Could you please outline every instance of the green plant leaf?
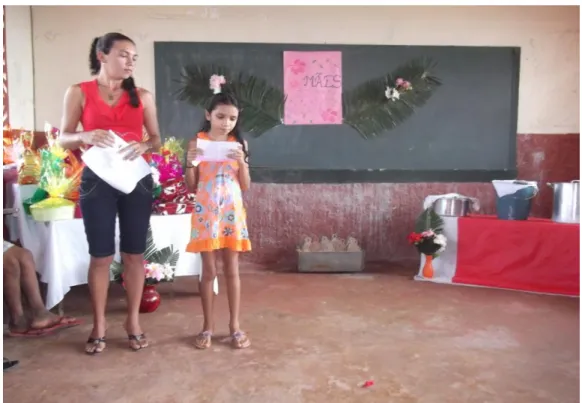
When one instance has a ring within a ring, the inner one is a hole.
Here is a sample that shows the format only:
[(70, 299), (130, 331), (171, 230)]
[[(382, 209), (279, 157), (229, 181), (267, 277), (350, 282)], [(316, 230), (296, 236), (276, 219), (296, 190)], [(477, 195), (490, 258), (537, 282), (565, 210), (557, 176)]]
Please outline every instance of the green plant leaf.
[(156, 251), (156, 247), (153, 239), (153, 235), (151, 227), (149, 224), (148, 228), (146, 240), (146, 249), (144, 253), (144, 260), (151, 261), (151, 257)]
[[(175, 250), (173, 246), (169, 246), (158, 250), (155, 245), (153, 238), (153, 235), (151, 225), (149, 225), (146, 240), (146, 250), (144, 254), (144, 259), (151, 263), (169, 264), (172, 269), (172, 282), (174, 277), (177, 263), (180, 255), (178, 250)], [(122, 281), (121, 275), (123, 274), (124, 268), (122, 262), (116, 261), (114, 260), (110, 267), (110, 281), (121, 283)], [(144, 284), (156, 284), (157, 281), (150, 279), (146, 279)]]
[[(419, 58), (399, 67), (393, 72), (382, 77), (370, 80), (350, 91), (345, 92), (343, 96), (343, 121), (354, 128), (363, 138), (373, 138), (394, 128), (414, 114), (415, 110), (425, 104), (436, 89), (441, 84), (440, 80), (428, 72), (437, 65), (429, 59)], [(385, 93), (387, 86), (394, 87), (396, 78), (402, 78), (410, 82), (412, 86), (412, 90), (400, 92), (400, 100), (387, 100)]]
[(110, 281), (112, 281), (120, 283), (122, 282), (121, 276), (123, 272), (123, 267), (121, 263), (121, 262), (114, 260), (110, 266)]
[(444, 222), (440, 215), (436, 213), (432, 207), (429, 207), (420, 214), (416, 220), (414, 232), (421, 233), (430, 229), (431, 229), (437, 234), (442, 232), (444, 226)]
[(226, 67), (214, 65), (188, 65), (183, 68), (180, 80), (180, 89), (175, 93), (179, 100), (186, 101), (195, 106), (206, 109), (213, 95), (209, 87), (209, 81), (212, 74), (223, 75), (228, 82), (223, 86), (223, 90), (232, 92), (239, 102), (240, 110), (241, 127), (243, 131), (257, 137), (272, 128), (282, 123), (283, 110), (286, 98), (281, 90), (268, 84), (265, 80), (242, 73), (235, 74)]

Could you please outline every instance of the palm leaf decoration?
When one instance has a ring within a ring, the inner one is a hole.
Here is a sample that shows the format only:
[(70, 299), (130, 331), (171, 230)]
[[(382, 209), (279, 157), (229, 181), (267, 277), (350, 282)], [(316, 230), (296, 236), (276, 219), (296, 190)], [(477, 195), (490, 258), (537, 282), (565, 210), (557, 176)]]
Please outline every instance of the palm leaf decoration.
[(144, 253), (144, 260), (150, 261), (151, 256), (156, 252), (156, 247), (153, 238), (153, 233), (150, 224), (148, 227), (146, 239), (146, 249)]
[[(172, 268), (175, 274), (175, 269), (179, 259), (179, 251), (175, 250), (173, 246), (169, 246), (158, 250), (154, 242), (151, 224), (148, 228), (146, 243), (146, 249), (144, 253), (144, 259), (150, 263), (169, 264)], [(119, 261), (114, 260), (110, 267), (110, 280), (121, 283), (122, 281), (121, 276), (124, 270), (123, 263)]]
[(121, 283), (122, 281), (121, 275), (123, 274), (123, 267), (121, 263), (121, 262), (114, 260), (113, 261), (110, 267), (110, 281), (115, 281), (113, 282)]
[[(417, 108), (425, 104), (436, 89), (441, 84), (440, 80), (428, 72), (437, 65), (429, 59), (419, 58), (399, 67), (393, 72), (385, 76), (368, 81), (353, 90), (345, 92), (343, 98), (343, 105), (344, 123), (350, 125), (365, 138), (375, 137), (386, 131), (393, 129), (412, 115)], [(396, 78), (401, 78), (411, 83), (411, 89), (407, 91), (399, 91), (400, 98), (392, 100), (387, 98), (385, 92), (388, 87), (392, 88), (396, 87)]]
[(444, 225), (444, 221), (443, 220), (438, 213), (436, 213), (432, 207), (429, 207), (420, 214), (416, 220), (415, 227), (415, 233), (421, 233), (428, 230), (432, 230), (438, 234), (442, 233)]
[(226, 78), (227, 82), (223, 87), (225, 91), (231, 91), (239, 102), (241, 108), (240, 113), (242, 131), (257, 137), (272, 128), (282, 123), (283, 111), (286, 98), (281, 90), (272, 86), (262, 79), (242, 73), (234, 73), (224, 66), (206, 65), (188, 65), (183, 68), (179, 82), (181, 86), (176, 93), (178, 100), (186, 101), (195, 106), (206, 109), (213, 94), (209, 87), (209, 80), (213, 74), (222, 75)]

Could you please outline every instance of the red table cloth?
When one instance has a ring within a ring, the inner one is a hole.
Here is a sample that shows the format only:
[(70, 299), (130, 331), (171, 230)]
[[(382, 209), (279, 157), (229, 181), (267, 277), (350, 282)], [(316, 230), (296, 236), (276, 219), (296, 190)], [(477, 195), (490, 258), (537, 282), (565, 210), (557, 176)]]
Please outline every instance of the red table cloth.
[(579, 296), (580, 246), (580, 224), (565, 224), (552, 222), (552, 220), (531, 218), (525, 221), (500, 220), (493, 216), (471, 216), (458, 218), (458, 246), (457, 267), (453, 282), (467, 284), (545, 293)]

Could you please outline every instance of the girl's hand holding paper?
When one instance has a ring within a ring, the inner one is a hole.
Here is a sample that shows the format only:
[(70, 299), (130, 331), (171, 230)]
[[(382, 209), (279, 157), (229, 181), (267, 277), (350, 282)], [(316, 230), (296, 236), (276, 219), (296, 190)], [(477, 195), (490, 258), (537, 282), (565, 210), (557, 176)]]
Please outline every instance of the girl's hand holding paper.
[(199, 157), (203, 155), (204, 151), (203, 150), (196, 147), (196, 143), (195, 142), (191, 142), (187, 151), (187, 164), (196, 165), (200, 161), (197, 161)]
[(236, 149), (231, 151), (228, 155), (228, 157), (236, 161), (241, 164), (245, 162), (245, 155), (240, 144), (238, 144)]

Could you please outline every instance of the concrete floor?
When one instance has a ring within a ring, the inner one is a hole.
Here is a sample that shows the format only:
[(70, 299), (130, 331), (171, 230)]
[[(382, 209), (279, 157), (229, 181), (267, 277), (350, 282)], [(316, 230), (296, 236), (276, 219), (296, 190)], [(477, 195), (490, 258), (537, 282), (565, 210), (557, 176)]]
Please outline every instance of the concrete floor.
[[(243, 274), (243, 325), (254, 345), (245, 351), (232, 351), (224, 340), (228, 322), (226, 296), (223, 282), (216, 308), (219, 335), (209, 351), (197, 351), (190, 344), (201, 323), (201, 308), (194, 278), (181, 278), (174, 286), (175, 295), (170, 297), (167, 285), (162, 288), (164, 301), (156, 313), (142, 315), (152, 346), (135, 354), (127, 349), (122, 327), (124, 303), (121, 287), (113, 286), (110, 298), (109, 348), (99, 356), (89, 357), (81, 352), (90, 329), (90, 323), (43, 339), (4, 339), (4, 356), (21, 360), (20, 366), (4, 375), (4, 402), (74, 402), (231, 403), (370, 402), (417, 403), (579, 403), (579, 300), (506, 291), (415, 282), (404, 274), (306, 275), (287, 273)], [(90, 320), (85, 286), (72, 290), (65, 301), (68, 312)], [(371, 388), (362, 388), (357, 385), (368, 380), (375, 380)]]

